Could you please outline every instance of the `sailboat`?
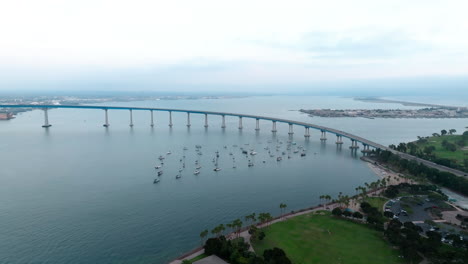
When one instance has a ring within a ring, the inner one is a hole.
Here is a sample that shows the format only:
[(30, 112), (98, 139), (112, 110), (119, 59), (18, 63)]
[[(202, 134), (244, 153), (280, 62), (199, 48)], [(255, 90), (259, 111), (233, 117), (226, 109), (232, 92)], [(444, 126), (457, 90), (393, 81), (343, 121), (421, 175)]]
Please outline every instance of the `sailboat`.
[(219, 155), (217, 151), (216, 153), (217, 153), (215, 160), (215, 168), (212, 170), (216, 171), (216, 172), (221, 170), (218, 166), (218, 159)]

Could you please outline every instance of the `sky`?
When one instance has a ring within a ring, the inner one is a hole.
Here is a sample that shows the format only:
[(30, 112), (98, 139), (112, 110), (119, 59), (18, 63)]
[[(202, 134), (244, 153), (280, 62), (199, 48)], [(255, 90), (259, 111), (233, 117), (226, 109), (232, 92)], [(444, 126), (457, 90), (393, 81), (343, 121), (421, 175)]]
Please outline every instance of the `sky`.
[(468, 89), (465, 84), (468, 77), (468, 0), (366, 0), (246, 1), (200, 0), (194, 1), (120, 0), (15, 0), (0, 2), (0, 90), (101, 90), (192, 91), (196, 90), (217, 91), (255, 91), (262, 92), (313, 91), (323, 89), (408, 89), (424, 89), (436, 85), (439, 89), (446, 79), (456, 89)]

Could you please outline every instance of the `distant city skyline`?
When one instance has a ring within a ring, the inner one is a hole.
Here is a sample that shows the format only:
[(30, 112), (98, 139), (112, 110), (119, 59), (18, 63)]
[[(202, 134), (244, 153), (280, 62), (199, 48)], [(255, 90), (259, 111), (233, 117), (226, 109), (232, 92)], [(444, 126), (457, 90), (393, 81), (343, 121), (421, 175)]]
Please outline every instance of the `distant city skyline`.
[(468, 2), (460, 0), (436, 1), (287, 1), (238, 1), (234, 2), (212, 1), (63, 1), (49, 0), (41, 1), (25, 0), (4, 2), (0, 6), (0, 91), (40, 91), (51, 90), (74, 91), (138, 91), (282, 93), (286, 92), (363, 91), (381, 93), (447, 89), (452, 92), (465, 90), (468, 73), (468, 21), (465, 17)]

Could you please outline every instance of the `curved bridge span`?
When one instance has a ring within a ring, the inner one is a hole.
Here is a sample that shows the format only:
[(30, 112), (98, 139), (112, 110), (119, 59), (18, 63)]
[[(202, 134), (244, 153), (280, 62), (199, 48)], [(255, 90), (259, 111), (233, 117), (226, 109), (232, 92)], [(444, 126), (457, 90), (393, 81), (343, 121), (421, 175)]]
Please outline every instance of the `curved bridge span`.
[(130, 112), (130, 126), (133, 126), (133, 118), (132, 111), (148, 111), (151, 113), (150, 125), (154, 127), (153, 111), (169, 112), (169, 126), (172, 126), (172, 112), (181, 112), (187, 114), (187, 126), (191, 127), (190, 118), (190, 114), (200, 114), (205, 116), (205, 127), (208, 127), (208, 116), (216, 115), (222, 117), (222, 128), (226, 128), (225, 121), (225, 116), (239, 117), (239, 129), (243, 129), (242, 120), (244, 118), (256, 119), (256, 130), (260, 130), (259, 124), (259, 120), (272, 121), (272, 133), (277, 132), (276, 127), (277, 122), (289, 124), (289, 135), (293, 135), (293, 126), (300, 126), (305, 128), (305, 138), (310, 137), (310, 129), (321, 130), (321, 136), (320, 140), (325, 141), (327, 132), (336, 136), (336, 144), (341, 146), (343, 137), (350, 139), (351, 143), (350, 149), (355, 151), (360, 147), (356, 144), (359, 142), (363, 145), (362, 153), (370, 152), (370, 147), (389, 151), (403, 158), (416, 161), (424, 164), (427, 166), (452, 173), (458, 176), (467, 176), (467, 173), (440, 165), (434, 163), (405, 153), (399, 152), (383, 145), (355, 135), (336, 129), (310, 123), (278, 118), (255, 115), (243, 114), (224, 112), (178, 109), (138, 107), (110, 106), (85, 105), (21, 105), (17, 104), (13, 105), (0, 105), (0, 108), (27, 108), (40, 109), (44, 110), (44, 123), (43, 127), (51, 127), (48, 118), (48, 110), (56, 108), (75, 109), (96, 109), (105, 111), (105, 120), (104, 127), (110, 126), (108, 119), (108, 110), (126, 110)]

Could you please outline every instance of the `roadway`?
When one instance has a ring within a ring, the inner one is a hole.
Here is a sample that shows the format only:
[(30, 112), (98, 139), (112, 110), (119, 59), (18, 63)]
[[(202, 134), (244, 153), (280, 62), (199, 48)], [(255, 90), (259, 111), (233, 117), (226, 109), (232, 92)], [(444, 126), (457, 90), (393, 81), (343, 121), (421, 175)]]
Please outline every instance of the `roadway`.
[(151, 111), (174, 112), (178, 112), (196, 114), (226, 116), (232, 116), (242, 118), (250, 118), (258, 120), (265, 120), (275, 122), (286, 123), (290, 125), (295, 125), (314, 129), (333, 134), (350, 139), (350, 140), (359, 142), (365, 145), (373, 147), (377, 149), (386, 150), (402, 158), (415, 161), (423, 164), (429, 167), (437, 169), (441, 171), (449, 172), (462, 177), (466, 177), (468, 173), (464, 172), (444, 166), (404, 153), (395, 150), (367, 139), (336, 129), (304, 122), (295, 121), (293, 120), (270, 117), (255, 115), (242, 114), (225, 112), (208, 111), (177, 109), (159, 108), (137, 107), (109, 106), (85, 105), (18, 105), (20, 104), (10, 105), (0, 105), (0, 108), (22, 108), (45, 109), (61, 108), (64, 109), (88, 109), (111, 110), (132, 110)]

